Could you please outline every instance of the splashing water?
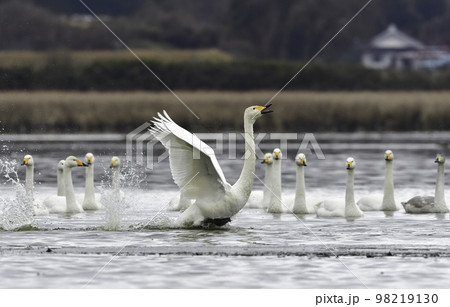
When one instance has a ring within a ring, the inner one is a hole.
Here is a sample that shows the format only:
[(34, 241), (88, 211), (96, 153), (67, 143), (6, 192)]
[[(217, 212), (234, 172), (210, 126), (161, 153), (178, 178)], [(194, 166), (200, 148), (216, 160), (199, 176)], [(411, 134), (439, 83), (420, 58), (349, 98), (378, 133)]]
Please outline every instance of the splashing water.
[(4, 184), (12, 184), (15, 191), (15, 199), (11, 200), (6, 198), (1, 198), (0, 202), (2, 213), (0, 216), (0, 227), (6, 230), (12, 230), (25, 227), (23, 226), (35, 226), (35, 221), (33, 215), (33, 201), (26, 193), (24, 185), (20, 183), (16, 168), (17, 164), (16, 160), (9, 161), (4, 159), (0, 159), (0, 172), (5, 180)]

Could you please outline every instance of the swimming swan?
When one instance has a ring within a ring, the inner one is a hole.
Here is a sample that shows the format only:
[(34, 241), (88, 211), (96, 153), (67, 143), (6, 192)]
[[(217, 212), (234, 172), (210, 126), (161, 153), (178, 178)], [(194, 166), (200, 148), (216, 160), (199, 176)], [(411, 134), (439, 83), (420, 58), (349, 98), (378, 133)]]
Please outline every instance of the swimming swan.
[(273, 158), (272, 153), (266, 153), (262, 162), (260, 163), (266, 165), (265, 172), (264, 183), (264, 187), (263, 191), (252, 191), (252, 192), (247, 203), (246, 208), (256, 208), (267, 209), (268, 206), (271, 199), (271, 186), (273, 170)]
[(256, 120), (264, 114), (272, 112), (266, 109), (271, 106), (253, 106), (246, 109), (244, 113), (245, 147), (245, 159), (243, 168), (240, 177), (232, 187), (227, 181), (211, 147), (204, 143), (197, 137), (175, 123), (165, 111), (152, 121), (153, 126), (150, 131), (168, 150), (172, 175), (175, 182), (180, 188), (185, 190), (188, 197), (196, 201), (179, 216), (177, 221), (180, 225), (189, 226), (214, 224), (220, 226), (229, 222), (233, 216), (241, 210), (247, 202), (253, 186), (255, 166), (255, 145), (253, 133), (253, 126)]
[(316, 213), (318, 217), (336, 217), (355, 218), (362, 217), (364, 214), (355, 203), (354, 196), (354, 171), (356, 164), (355, 160), (351, 156), (347, 160), (347, 179), (345, 197), (345, 202), (340, 199), (332, 199), (323, 201), (316, 205)]
[(119, 157), (115, 156), (113, 158), (112, 156), (110, 167), (113, 171), (112, 185), (112, 189), (113, 193), (118, 200), (121, 201), (124, 199), (124, 193), (120, 188), (120, 177), (121, 161)]
[[(64, 162), (64, 168), (63, 173), (65, 189), (65, 196), (58, 196), (48, 197), (44, 202), (50, 213), (79, 213), (84, 211), (81, 205), (77, 202), (74, 191), (72, 180), (72, 168), (82, 166), (88, 166), (74, 156), (68, 156)], [(65, 202), (60, 201), (65, 198)]]
[(93, 153), (87, 153), (85, 158), (87, 166), (86, 171), (85, 189), (84, 198), (82, 204), (83, 210), (98, 210), (102, 208), (100, 201), (101, 196), (99, 193), (95, 193), (94, 182), (94, 163), (95, 159)]
[(57, 196), (65, 196), (65, 188), (63, 179), (64, 163), (65, 162), (64, 160), (60, 160), (57, 166)]
[(297, 166), (296, 171), (296, 185), (295, 196), (292, 208), (292, 212), (295, 214), (310, 214), (315, 213), (315, 205), (320, 202), (317, 198), (306, 197), (305, 188), (305, 180), (304, 175), (305, 167), (307, 166), (306, 161), (306, 157), (303, 153), (299, 153), (295, 158), (295, 162)]
[(394, 153), (390, 150), (385, 151), (385, 170), (384, 191), (383, 195), (372, 195), (366, 196), (358, 200), (357, 204), (362, 211), (397, 211), (398, 208), (395, 202), (394, 193), (393, 168)]
[(33, 209), (33, 215), (37, 216), (48, 215), (48, 211), (46, 207), (42, 203), (42, 202), (34, 198), (34, 158), (30, 155), (25, 155), (22, 163), (20, 164), (26, 166), (25, 192), (27, 202), (29, 201)]
[(435, 161), (438, 165), (438, 169), (436, 185), (435, 190), (435, 196), (416, 196), (412, 198), (406, 202), (402, 202), (403, 207), (407, 213), (448, 213), (449, 211), (445, 201), (444, 188), (445, 183), (444, 182), (445, 177), (444, 170), (445, 158), (443, 154), (438, 154)]
[(268, 213), (282, 213), (290, 210), (283, 204), (282, 199), (281, 171), (282, 156), (282, 152), (279, 148), (275, 148), (272, 154), (273, 158), (273, 168), (272, 179), (270, 189), (271, 190), (269, 194), (270, 195), (270, 199), (267, 210)]

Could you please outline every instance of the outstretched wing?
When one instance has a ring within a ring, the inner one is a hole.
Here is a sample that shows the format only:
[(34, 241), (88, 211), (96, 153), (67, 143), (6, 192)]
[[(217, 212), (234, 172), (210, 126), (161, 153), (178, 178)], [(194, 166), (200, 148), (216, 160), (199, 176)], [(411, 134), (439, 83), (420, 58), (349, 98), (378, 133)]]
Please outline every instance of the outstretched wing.
[(164, 116), (158, 112), (158, 118), (154, 118), (152, 122), (153, 126), (148, 130), (168, 149), (171, 170), (174, 181), (185, 193), (190, 198), (202, 198), (215, 199), (224, 193), (227, 182), (225, 178), (222, 170), (215, 156), (213, 149), (202, 141), (196, 136), (178, 125), (163, 111)]

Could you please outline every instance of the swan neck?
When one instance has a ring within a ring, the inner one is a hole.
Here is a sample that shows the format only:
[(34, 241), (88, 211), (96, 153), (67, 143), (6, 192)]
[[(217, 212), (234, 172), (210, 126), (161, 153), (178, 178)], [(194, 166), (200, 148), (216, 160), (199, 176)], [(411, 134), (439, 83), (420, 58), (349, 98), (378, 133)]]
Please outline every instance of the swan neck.
[(57, 172), (57, 184), (58, 186), (57, 191), (57, 195), (60, 196), (65, 196), (65, 190), (64, 179), (63, 170), (58, 169)]
[(86, 198), (90, 198), (94, 199), (95, 190), (94, 187), (94, 165), (92, 164), (90, 164), (86, 169), (85, 191), (85, 200)]
[(386, 161), (385, 174), (384, 189), (382, 205), (382, 210), (396, 210), (397, 208), (395, 203), (394, 192), (393, 168), (393, 161)]
[(269, 205), (268, 212), (282, 212), (283, 210), (283, 204), (281, 200), (282, 195), (281, 178), (281, 166), (282, 160), (280, 159), (278, 160), (274, 160), (273, 163), (272, 185), (271, 200)]
[(273, 166), (271, 165), (266, 165), (265, 176), (264, 186), (263, 199), (263, 204), (266, 208), (268, 206), (272, 193), (272, 182)]
[(244, 130), (245, 148), (244, 163), (242, 171), (238, 180), (235, 184), (234, 187), (241, 191), (248, 199), (252, 189), (254, 181), (255, 163), (256, 158), (255, 155), (255, 146), (253, 128), (253, 123), (248, 119), (244, 116)]
[(76, 211), (77, 207), (74, 190), (72, 180), (72, 169), (68, 167), (64, 167), (64, 181), (66, 196), (66, 210), (67, 212)]
[(441, 164), (438, 165), (438, 170), (436, 186), (435, 191), (435, 205), (440, 208), (443, 207), (447, 208), (446, 207), (444, 192), (445, 180), (445, 169), (444, 164), (439, 163)]
[(348, 208), (352, 208), (356, 207), (354, 196), (354, 169), (349, 169), (351, 170), (348, 170), (346, 187), (345, 200), (345, 205), (346, 209)]
[(120, 168), (118, 167), (114, 169), (112, 182), (112, 186), (113, 190), (118, 191), (119, 191), (120, 187)]
[(32, 198), (33, 197), (33, 193), (34, 173), (34, 165), (27, 165), (26, 168), (26, 174), (25, 187), (26, 195)]
[(296, 189), (294, 205), (294, 212), (297, 210), (301, 210), (306, 211), (306, 202), (305, 185), (304, 170), (304, 166), (299, 166), (297, 167), (296, 176)]

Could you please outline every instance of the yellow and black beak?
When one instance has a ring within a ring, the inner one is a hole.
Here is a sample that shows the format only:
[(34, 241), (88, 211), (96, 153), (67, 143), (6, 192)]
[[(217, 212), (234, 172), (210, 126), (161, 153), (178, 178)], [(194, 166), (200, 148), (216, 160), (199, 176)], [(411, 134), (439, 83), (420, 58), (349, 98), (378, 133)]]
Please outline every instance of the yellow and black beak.
[(87, 158), (86, 161), (87, 159), (86, 163), (87, 161), (87, 165), (91, 165), (92, 163), (92, 158)]
[(29, 158), (24, 158), (23, 163), (22, 161), (21, 165), (28, 165), (29, 161)]
[(116, 166), (116, 161), (115, 160), (111, 161), (110, 169), (111, 168), (112, 168)]
[(439, 158), (436, 158), (434, 162), (437, 163), (439, 162)]
[(261, 112), (261, 114), (265, 114), (273, 112), (273, 110), (268, 110), (268, 108), (273, 104), (268, 104), (264, 106), (258, 106), (255, 108)]
[(82, 166), (87, 167), (88, 165), (83, 162), (79, 160), (76, 160), (76, 162), (78, 166)]
[(261, 164), (268, 163), (269, 159), (270, 158), (265, 157), (261, 162)]
[(306, 159), (302, 158), (300, 161), (301, 165), (306, 166), (307, 166), (306, 161)]
[(352, 162), (347, 162), (347, 169), (351, 169), (352, 165)]
[(385, 154), (385, 160), (390, 160), (391, 158), (391, 154)]

